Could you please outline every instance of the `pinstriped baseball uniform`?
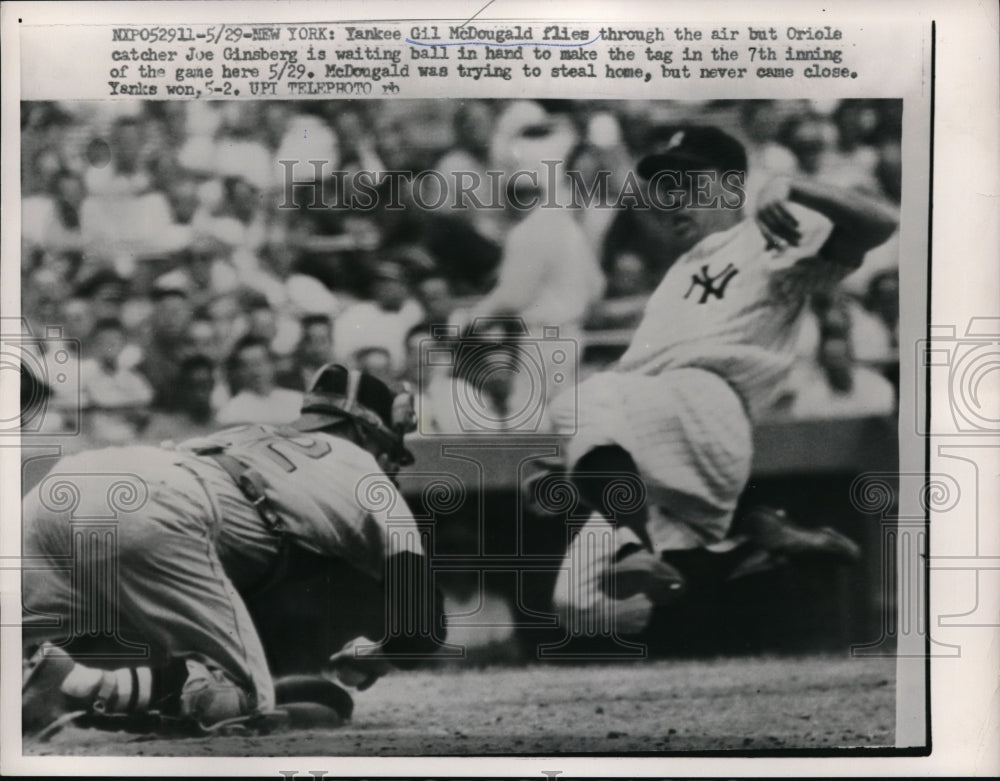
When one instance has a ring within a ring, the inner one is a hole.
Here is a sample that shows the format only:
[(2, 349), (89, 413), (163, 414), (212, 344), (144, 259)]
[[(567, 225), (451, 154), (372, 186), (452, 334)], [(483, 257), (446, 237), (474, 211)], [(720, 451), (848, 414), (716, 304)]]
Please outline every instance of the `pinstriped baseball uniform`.
[[(277, 556), (279, 542), (230, 477), (210, 459), (186, 452), (183, 445), (177, 449), (138, 446), (91, 451), (63, 459), (49, 475), (88, 475), (77, 480), (81, 495), (72, 517), (107, 515), (107, 489), (126, 472), (142, 477), (149, 497), (142, 507), (117, 515), (117, 599), (124, 638), (150, 646), (152, 664), (160, 665), (174, 658), (192, 658), (219, 667), (253, 696), (259, 710), (274, 706), (274, 690), (263, 649), (240, 593), (265, 581)], [(303, 547), (347, 561), (380, 579), (387, 551), (422, 550), (408, 507), (370, 454), (347, 441), (320, 433), (305, 433), (257, 425), (227, 430), (192, 442), (225, 444), (229, 453), (257, 470), (266, 481), (268, 494), (288, 533)], [(24, 642), (68, 638), (68, 618), (90, 594), (75, 593), (70, 571), (54, 569), (27, 570), (24, 577), (24, 604), (29, 611), (62, 617), (62, 627), (25, 630)], [(73, 528), (69, 511), (44, 497), (45, 480), (24, 499), (24, 555), (54, 561), (71, 553)], [(113, 563), (94, 559), (85, 566), (100, 567)]]
[(685, 367), (707, 369), (725, 379), (740, 396), (752, 419), (769, 406), (792, 364), (801, 315), (810, 293), (836, 283), (848, 270), (814, 257), (829, 236), (831, 223), (817, 213), (791, 203), (788, 207), (799, 221), (802, 238), (798, 246), (771, 250), (753, 220), (745, 220), (728, 230), (707, 236), (673, 265), (647, 303), (644, 316), (618, 366), (619, 372), (657, 375), (667, 369)]
[(690, 548), (717, 542), (727, 534), (738, 498), (749, 476), (752, 453), (752, 422), (773, 400), (794, 360), (794, 348), (809, 294), (834, 283), (849, 270), (815, 257), (831, 232), (831, 223), (822, 215), (792, 204), (803, 237), (797, 247), (770, 248), (754, 221), (747, 218), (730, 229), (707, 236), (672, 265), (651, 297), (630, 345), (614, 370), (596, 375), (579, 385), (576, 411), (567, 398), (555, 400), (551, 414), (557, 431), (571, 431), (571, 415), (576, 415), (578, 433), (566, 445), (571, 464), (596, 445), (618, 443), (630, 453), (642, 472), (652, 509), (649, 531), (655, 547), (661, 550)]

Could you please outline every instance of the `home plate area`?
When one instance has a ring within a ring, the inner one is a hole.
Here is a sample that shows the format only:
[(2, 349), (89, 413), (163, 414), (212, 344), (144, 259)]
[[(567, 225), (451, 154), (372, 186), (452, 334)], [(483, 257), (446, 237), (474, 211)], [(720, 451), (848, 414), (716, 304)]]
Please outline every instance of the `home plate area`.
[(895, 697), (895, 662), (891, 659), (854, 659), (844, 656), (720, 658), (709, 660), (648, 660), (625, 663), (498, 665), (392, 673), (370, 689), (356, 694), (353, 719), (341, 728), (280, 730), (268, 735), (228, 735), (205, 738), (166, 739), (150, 734), (117, 733), (69, 727), (45, 743), (25, 744), (25, 753), (42, 755), (187, 756), (255, 756), (584, 755), (665, 755), (680, 752), (732, 752), (736, 754), (806, 752), (822, 755), (846, 748), (891, 748), (894, 743)]

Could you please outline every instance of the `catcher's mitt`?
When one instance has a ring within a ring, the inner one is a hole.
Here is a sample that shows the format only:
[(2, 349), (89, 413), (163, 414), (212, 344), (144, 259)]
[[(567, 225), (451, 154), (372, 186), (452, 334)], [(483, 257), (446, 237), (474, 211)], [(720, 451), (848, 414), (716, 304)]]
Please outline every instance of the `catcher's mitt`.
[(288, 675), (275, 681), (276, 706), (288, 715), (290, 726), (340, 726), (351, 719), (354, 704), (351, 695), (337, 684), (323, 677), (312, 675)]

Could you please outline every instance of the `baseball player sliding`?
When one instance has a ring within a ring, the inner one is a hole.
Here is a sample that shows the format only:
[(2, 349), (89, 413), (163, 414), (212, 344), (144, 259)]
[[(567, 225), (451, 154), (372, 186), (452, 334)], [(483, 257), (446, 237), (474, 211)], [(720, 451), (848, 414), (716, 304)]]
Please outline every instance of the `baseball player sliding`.
[[(302, 575), (302, 562), (322, 559), (352, 567), (382, 588), (387, 630), (376, 643), (363, 638), (330, 657), (328, 676), (363, 689), (398, 662), (400, 666), (436, 649), (432, 631), (438, 604), (413, 605), (413, 595), (432, 594), (426, 557), (413, 519), (390, 477), (411, 458), (401, 441), (412, 420), (412, 405), (372, 376), (331, 364), (320, 369), (305, 397), (300, 418), (287, 427), (245, 425), (175, 446), (134, 446), (93, 451), (65, 458), (24, 500), (24, 553), (30, 563), (23, 580), (25, 665), (22, 705), (22, 727), (28, 736), (51, 730), (79, 715), (158, 714), (164, 724), (202, 731), (232, 724), (259, 725), (285, 701), (304, 697), (322, 702), (340, 716), (350, 715), (351, 696), (327, 679), (273, 681), (263, 647), (245, 600)], [(112, 542), (79, 554), (74, 542), (82, 519), (107, 517), (110, 494), (130, 475), (144, 499), (118, 514)], [(117, 631), (105, 639), (98, 666), (79, 636), (108, 622), (102, 611), (111, 611)]]
[[(576, 409), (569, 398), (556, 399), (550, 412), (557, 431), (578, 431), (566, 445), (571, 477), (592, 517), (572, 543), (554, 598), (573, 624), (593, 626), (601, 615), (623, 633), (640, 632), (648, 623), (654, 605), (669, 603), (708, 571), (723, 572), (721, 565), (747, 536), (762, 548), (792, 553), (811, 550), (850, 554), (854, 544), (831, 530), (809, 530), (792, 525), (778, 512), (754, 512), (734, 529), (733, 512), (750, 475), (753, 423), (773, 402), (793, 361), (793, 352), (809, 294), (832, 287), (893, 233), (898, 222), (893, 208), (860, 193), (782, 177), (773, 180), (759, 193), (753, 219), (747, 218), (734, 184), (743, 181), (747, 167), (746, 152), (738, 141), (715, 127), (683, 127), (638, 162), (637, 173), (659, 196), (645, 216), (670, 255), (679, 256), (652, 295), (629, 347), (613, 370), (594, 375), (580, 385)], [(633, 476), (645, 495), (615, 504), (614, 481)], [(683, 185), (678, 208), (655, 208), (680, 181)]]

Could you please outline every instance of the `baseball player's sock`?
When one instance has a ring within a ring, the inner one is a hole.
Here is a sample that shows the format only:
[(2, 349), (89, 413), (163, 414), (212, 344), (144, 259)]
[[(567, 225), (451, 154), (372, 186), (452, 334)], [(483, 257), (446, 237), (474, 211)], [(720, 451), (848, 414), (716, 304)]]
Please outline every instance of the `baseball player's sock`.
[(132, 667), (109, 671), (92, 668), (76, 663), (60, 687), (61, 691), (72, 700), (88, 704), (91, 709), (100, 713), (134, 713), (147, 711), (151, 700), (152, 686), (152, 673), (149, 667), (136, 668)]
[[(117, 698), (114, 702), (127, 702), (133, 691), (137, 692), (137, 706), (128, 710), (152, 710), (172, 718), (189, 718), (206, 727), (224, 720), (246, 715), (251, 711), (251, 697), (222, 671), (193, 659), (175, 658), (160, 668), (135, 668), (136, 677), (129, 680), (123, 677), (117, 680)], [(118, 676), (130, 670), (113, 671)], [(138, 690), (133, 686), (137, 681), (139, 685)]]
[(81, 664), (75, 664), (59, 688), (68, 696), (78, 699), (84, 700), (96, 693), (106, 672), (98, 669), (87, 667)]

